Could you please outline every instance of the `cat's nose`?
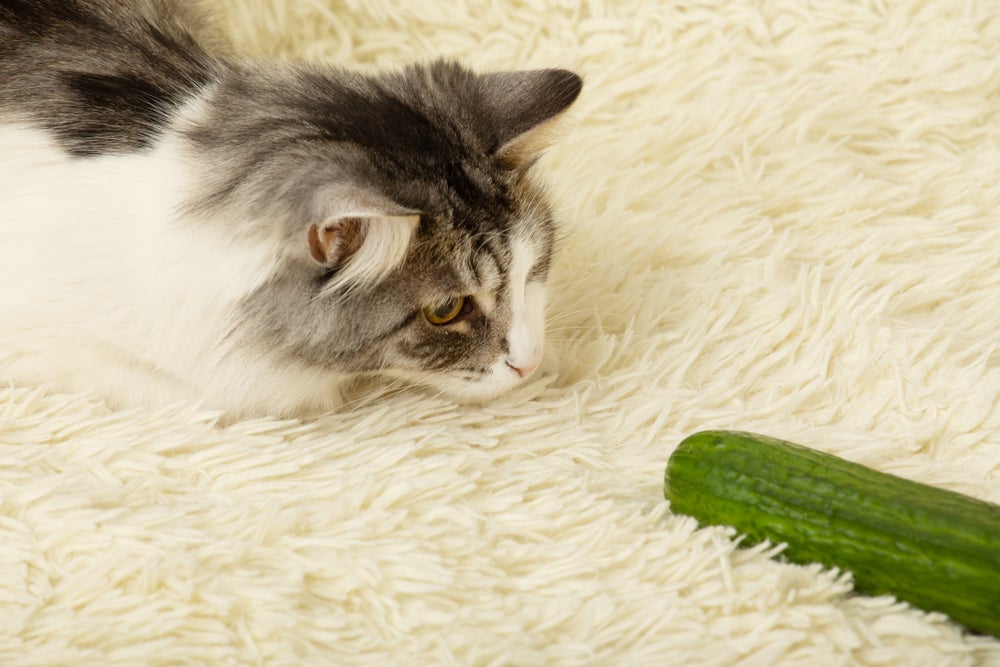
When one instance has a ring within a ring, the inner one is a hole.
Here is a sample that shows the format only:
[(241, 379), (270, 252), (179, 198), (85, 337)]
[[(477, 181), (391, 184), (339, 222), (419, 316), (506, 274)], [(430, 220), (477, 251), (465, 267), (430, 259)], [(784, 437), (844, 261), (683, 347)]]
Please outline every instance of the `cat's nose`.
[(508, 367), (514, 371), (522, 378), (529, 376), (539, 365), (537, 361), (529, 362), (528, 364), (518, 365), (509, 360), (507, 362)]

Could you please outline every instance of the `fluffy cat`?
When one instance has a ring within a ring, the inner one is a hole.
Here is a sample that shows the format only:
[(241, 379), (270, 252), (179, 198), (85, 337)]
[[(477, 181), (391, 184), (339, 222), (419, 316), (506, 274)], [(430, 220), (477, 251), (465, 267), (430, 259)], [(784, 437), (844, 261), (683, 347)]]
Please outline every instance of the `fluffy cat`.
[(555, 121), (579, 95), (582, 80), (564, 69), (476, 74), (455, 63), (440, 62), (369, 76), (331, 66), (247, 62), (210, 52), (186, 29), (175, 7), (151, 0), (0, 0), (0, 377), (99, 395), (113, 406), (154, 405), (193, 399), (234, 416), (305, 414), (335, 407), (348, 380), (369, 373), (429, 385), (462, 400), (485, 400), (513, 388), (536, 368), (543, 352), (545, 280), (553, 251), (554, 221), (543, 193), (527, 174)]

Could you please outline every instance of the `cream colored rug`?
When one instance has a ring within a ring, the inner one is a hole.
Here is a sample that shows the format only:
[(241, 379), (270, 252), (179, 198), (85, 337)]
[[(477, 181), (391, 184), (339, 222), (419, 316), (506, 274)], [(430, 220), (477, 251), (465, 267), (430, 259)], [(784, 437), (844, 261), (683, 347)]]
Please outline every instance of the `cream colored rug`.
[(704, 428), (742, 428), (791, 439), (900, 475), (1000, 503), (1000, 3), (968, 1), (698, 0), (556, 1), (229, 0), (214, 3), (242, 51), (379, 66), (449, 54), (481, 68), (565, 66), (587, 78), (572, 128), (541, 165), (565, 223), (550, 312), (552, 371), (522, 392), (484, 408), (460, 407), (419, 392), (369, 397), (351, 409), (308, 423), (257, 421), (221, 427), (195, 407), (115, 414), (92, 400), (21, 386), (0, 388), (0, 665), (138, 666), (233, 665), (720, 666), (970, 666), (1000, 664), (1000, 642), (964, 634), (941, 615), (920, 613), (890, 599), (848, 596), (849, 582), (831, 573), (778, 563), (761, 550), (736, 550), (725, 529), (697, 530), (693, 520), (672, 516), (662, 496), (662, 472), (673, 447), (685, 435)]

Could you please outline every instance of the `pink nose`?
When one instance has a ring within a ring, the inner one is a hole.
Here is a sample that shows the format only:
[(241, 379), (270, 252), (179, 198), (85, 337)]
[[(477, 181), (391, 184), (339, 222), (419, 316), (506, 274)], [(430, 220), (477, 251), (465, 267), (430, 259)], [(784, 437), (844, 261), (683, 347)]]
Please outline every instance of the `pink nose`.
[(537, 368), (538, 364), (537, 362), (533, 362), (528, 365), (520, 366), (512, 364), (510, 361), (507, 361), (507, 366), (517, 373), (519, 377), (524, 378), (528, 376)]

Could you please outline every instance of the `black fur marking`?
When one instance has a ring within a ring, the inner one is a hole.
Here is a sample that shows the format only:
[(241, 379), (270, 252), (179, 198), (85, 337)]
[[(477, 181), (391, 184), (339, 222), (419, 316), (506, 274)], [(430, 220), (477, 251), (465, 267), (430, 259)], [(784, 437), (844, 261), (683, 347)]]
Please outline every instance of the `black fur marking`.
[(212, 80), (221, 63), (207, 55), (181, 23), (174, 11), (154, 0), (115, 0), (104, 4), (82, 0), (0, 0), (0, 109), (51, 131), (68, 153), (79, 157), (139, 150), (149, 146), (170, 120), (172, 111)]
[(120, 147), (144, 148), (158, 130), (172, 105), (170, 96), (150, 82), (132, 74), (106, 75), (72, 72), (63, 72), (60, 77), (77, 108), (92, 111), (80, 115), (76, 121), (68, 123), (62, 118), (42, 122), (56, 133), (71, 152), (80, 155), (111, 152)]

